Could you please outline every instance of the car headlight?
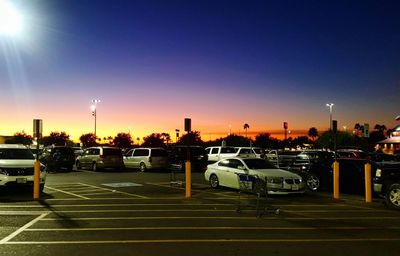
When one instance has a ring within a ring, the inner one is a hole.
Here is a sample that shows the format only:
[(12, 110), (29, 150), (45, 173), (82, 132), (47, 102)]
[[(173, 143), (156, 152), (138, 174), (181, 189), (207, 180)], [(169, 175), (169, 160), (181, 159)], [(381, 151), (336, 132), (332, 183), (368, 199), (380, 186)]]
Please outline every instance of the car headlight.
[(381, 177), (382, 170), (378, 168), (376, 171), (375, 176), (377, 177)]
[(278, 177), (274, 178), (268, 178), (268, 183), (278, 184), (282, 184), (283, 182), (283, 178), (281, 177)]

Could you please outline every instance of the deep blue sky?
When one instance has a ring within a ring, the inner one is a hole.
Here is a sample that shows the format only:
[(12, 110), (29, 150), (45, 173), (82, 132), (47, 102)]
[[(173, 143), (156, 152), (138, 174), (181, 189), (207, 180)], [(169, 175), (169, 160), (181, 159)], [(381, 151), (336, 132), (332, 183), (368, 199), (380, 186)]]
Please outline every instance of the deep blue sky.
[[(28, 4), (24, 1), (15, 1), (32, 13), (31, 22), (35, 30), (28, 35), (35, 44), (19, 43), (18, 48), (26, 77), (24, 88), (40, 99), (40, 105), (31, 99), (28, 114), (19, 104), (16, 122), (24, 122), (33, 115), (44, 116), (52, 130), (61, 130), (59, 117), (61, 112), (64, 120), (75, 118), (77, 122), (88, 122), (71, 128), (74, 132), (92, 130), (92, 122), (87, 112), (87, 106), (92, 98), (100, 98), (103, 115), (99, 120), (103, 133), (130, 130), (140, 133), (151, 131), (174, 130), (187, 115), (193, 118), (198, 129), (205, 133), (223, 132), (230, 124), (236, 133), (246, 121), (254, 131), (281, 129), (282, 121), (289, 121), (290, 129), (299, 130), (315, 126), (322, 130), (328, 128), (329, 114), (325, 103), (334, 102), (334, 118), (339, 120), (339, 126), (353, 127), (356, 122), (394, 126), (394, 119), (400, 112), (400, 1), (177, 1), (93, 0), (65, 1), (35, 0)], [(0, 62), (0, 83), (19, 92), (22, 85), (11, 81), (6, 62)], [(48, 105), (57, 103), (56, 114), (50, 114)], [(50, 98), (61, 94), (66, 99), (59, 101)], [(152, 104), (144, 109), (143, 104)]]

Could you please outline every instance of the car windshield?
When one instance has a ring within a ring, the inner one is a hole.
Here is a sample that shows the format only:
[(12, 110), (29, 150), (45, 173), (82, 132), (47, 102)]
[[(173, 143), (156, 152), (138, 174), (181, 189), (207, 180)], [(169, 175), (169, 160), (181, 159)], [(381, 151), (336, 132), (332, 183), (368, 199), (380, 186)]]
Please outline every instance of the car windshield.
[(249, 169), (276, 169), (278, 168), (269, 162), (265, 160), (261, 159), (245, 159), (243, 160)]
[(31, 151), (27, 149), (6, 149), (2, 148), (4, 149), (0, 149), (0, 159), (34, 159), (34, 157)]

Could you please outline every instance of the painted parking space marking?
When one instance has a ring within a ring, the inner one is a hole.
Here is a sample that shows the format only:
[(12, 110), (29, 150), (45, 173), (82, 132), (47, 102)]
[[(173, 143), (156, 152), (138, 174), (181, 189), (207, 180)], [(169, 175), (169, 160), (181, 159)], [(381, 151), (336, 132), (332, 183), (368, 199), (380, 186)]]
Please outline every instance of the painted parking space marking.
[(85, 185), (89, 187), (97, 188), (101, 190), (113, 192), (111, 193), (117, 193), (131, 196), (141, 198), (147, 199), (149, 197), (145, 196), (139, 195), (126, 192), (119, 191), (106, 188), (104, 188), (88, 184), (82, 183), (79, 184)]
[(48, 213), (42, 213), (41, 215), (29, 222), (6, 237), (1, 240), (0, 239), (0, 244), (4, 244), (6, 243), (18, 235), (26, 229), (33, 225), (37, 222), (39, 221), (48, 215)]
[(91, 199), (87, 197), (86, 197), (73, 193), (63, 190), (55, 188), (49, 186), (45, 186), (46, 189), (54, 190), (55, 191), (70, 195), (76, 197), (84, 199)]
[(145, 240), (110, 240), (68, 241), (25, 241), (5, 242), (4, 244), (14, 245), (41, 244), (129, 244), (136, 243), (134, 244), (161, 243), (214, 243), (246, 243), (293, 243), (316, 242), (320, 243), (333, 242), (333, 243), (340, 242), (362, 242), (385, 241), (400, 241), (400, 238), (339, 238), (335, 239), (327, 238), (322, 239), (185, 239)]
[(136, 183), (128, 182), (121, 182), (119, 183), (110, 183), (100, 184), (102, 185), (115, 188), (126, 187), (131, 187), (142, 186), (144, 185)]

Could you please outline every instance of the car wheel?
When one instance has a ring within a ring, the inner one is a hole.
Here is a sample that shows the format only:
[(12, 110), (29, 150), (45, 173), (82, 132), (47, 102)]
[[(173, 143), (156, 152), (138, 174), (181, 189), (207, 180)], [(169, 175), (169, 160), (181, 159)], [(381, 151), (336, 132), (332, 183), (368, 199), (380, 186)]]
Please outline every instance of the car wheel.
[(318, 191), (320, 189), (320, 185), (321, 186), (319, 177), (315, 174), (313, 173), (311, 173), (307, 175), (306, 180), (307, 187), (312, 191)]
[(96, 172), (98, 169), (97, 165), (98, 164), (94, 163), (92, 165), (92, 171)]
[(140, 163), (140, 170), (141, 172), (145, 172), (147, 169), (146, 165), (144, 164), (146, 163)]
[(266, 187), (265, 182), (259, 179), (257, 179), (253, 182), (253, 186), (252, 189), (253, 193), (262, 195), (266, 195)]
[(219, 186), (219, 180), (217, 176), (218, 175), (213, 174), (210, 176), (209, 183), (210, 181), (210, 186), (213, 188), (218, 188)]
[(400, 184), (392, 184), (388, 189), (385, 197), (386, 201), (388, 207), (395, 209), (400, 209)]
[(83, 169), (82, 168), (81, 163), (78, 161), (77, 160), (76, 165), (77, 170)]

